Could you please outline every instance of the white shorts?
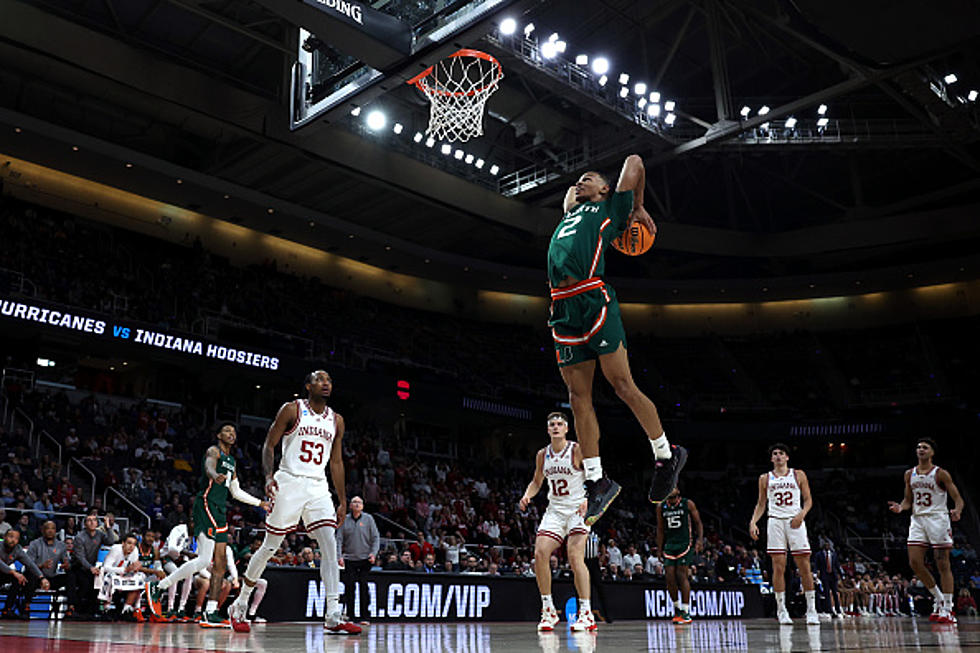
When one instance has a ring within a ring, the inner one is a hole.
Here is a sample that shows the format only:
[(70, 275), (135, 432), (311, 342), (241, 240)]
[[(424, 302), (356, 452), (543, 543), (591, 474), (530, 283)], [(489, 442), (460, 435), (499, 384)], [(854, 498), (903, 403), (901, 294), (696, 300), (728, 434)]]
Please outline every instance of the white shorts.
[(792, 518), (769, 518), (767, 530), (767, 551), (770, 555), (775, 554), (785, 554), (788, 549), (791, 555), (810, 555), (811, 552), (805, 522), (797, 529), (790, 528)]
[(274, 477), (278, 487), (271, 512), (267, 515), (265, 526), (268, 532), (275, 535), (285, 535), (297, 528), (301, 518), (308, 533), (325, 526), (336, 528), (336, 511), (327, 480), (293, 475), (283, 470), (278, 470)]
[(941, 514), (912, 515), (907, 543), (909, 547), (931, 547), (935, 549), (951, 549), (953, 542), (950, 520), (948, 514)]
[(549, 537), (560, 544), (569, 536), (579, 534), (587, 535), (591, 528), (585, 524), (583, 518), (575, 508), (561, 509), (549, 506), (542, 518), (537, 531), (537, 536)]

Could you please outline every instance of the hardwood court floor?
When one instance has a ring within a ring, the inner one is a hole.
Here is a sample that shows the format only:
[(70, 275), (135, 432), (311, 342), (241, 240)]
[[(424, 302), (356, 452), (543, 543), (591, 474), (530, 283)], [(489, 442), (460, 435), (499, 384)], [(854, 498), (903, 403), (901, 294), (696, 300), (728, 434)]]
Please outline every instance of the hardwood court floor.
[(980, 650), (980, 619), (961, 619), (958, 626), (937, 626), (923, 619), (897, 618), (862, 619), (856, 618), (808, 627), (803, 624), (781, 627), (772, 620), (706, 620), (679, 627), (663, 621), (624, 621), (601, 626), (597, 634), (572, 634), (565, 627), (552, 633), (537, 634), (533, 623), (451, 623), (373, 624), (360, 636), (324, 635), (321, 625), (305, 623), (255, 625), (248, 635), (225, 630), (204, 630), (193, 624), (177, 625), (70, 622), (0, 622), (0, 652), (11, 653), (182, 653), (186, 651), (257, 651), (276, 653), (580, 653), (635, 651), (942, 651), (946, 652)]

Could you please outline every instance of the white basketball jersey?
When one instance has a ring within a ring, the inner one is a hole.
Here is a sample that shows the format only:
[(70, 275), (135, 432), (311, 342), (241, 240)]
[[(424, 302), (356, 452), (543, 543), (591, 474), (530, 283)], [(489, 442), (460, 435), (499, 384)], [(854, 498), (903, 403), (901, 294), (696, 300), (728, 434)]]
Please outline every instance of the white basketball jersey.
[(913, 515), (943, 515), (947, 513), (947, 493), (945, 489), (938, 481), (936, 477), (939, 470), (939, 466), (935, 466), (926, 474), (919, 473), (916, 468), (912, 468), (909, 481), (912, 492), (913, 504)]
[(584, 469), (576, 469), (573, 464), (574, 442), (567, 442), (565, 448), (559, 453), (555, 453), (550, 445), (546, 448), (543, 466), (543, 472), (548, 488), (548, 499), (551, 506), (563, 509), (576, 509), (586, 498)]
[(793, 469), (789, 469), (788, 475), (782, 476), (776, 476), (771, 470), (768, 474), (768, 486), (767, 490), (768, 502), (768, 517), (782, 519), (795, 517), (802, 509), (801, 491)]
[(325, 469), (329, 460), (336, 431), (336, 419), (334, 411), (327, 406), (321, 415), (313, 411), (307, 400), (297, 400), (298, 418), (290, 430), (285, 433), (282, 439), (282, 457), (280, 469), (294, 475), (322, 479), (326, 478)]

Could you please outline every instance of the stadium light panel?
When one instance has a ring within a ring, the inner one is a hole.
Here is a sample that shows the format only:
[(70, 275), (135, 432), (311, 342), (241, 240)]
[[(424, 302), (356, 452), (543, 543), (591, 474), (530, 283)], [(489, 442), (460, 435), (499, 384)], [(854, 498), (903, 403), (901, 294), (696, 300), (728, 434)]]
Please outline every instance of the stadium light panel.
[(526, 38), (530, 36), (533, 32), (535, 28), (535, 26), (533, 23), (529, 23), (529, 24), (525, 26), (523, 31)]
[(751, 112), (751, 108), (747, 106), (743, 106), (740, 111), (740, 115), (744, 118), (747, 118)]
[(817, 110), (818, 115), (822, 116), (826, 113), (828, 108), (826, 104), (820, 104)]
[(664, 121), (667, 125), (671, 126), (675, 123), (676, 119), (676, 115), (672, 113), (668, 113)]
[(492, 165), (489, 171), (491, 175), (496, 175), (499, 173), (500, 169), (498, 165), (494, 164), (495, 165)]
[(675, 101), (671, 100), (670, 101), (666, 101), (664, 104), (664, 109), (669, 112), (674, 111), (676, 105)]
[(584, 66), (588, 65), (589, 61), (589, 56), (585, 54), (581, 54), (576, 56), (575, 63), (580, 66)]
[(600, 87), (604, 87), (608, 81), (608, 77), (606, 75), (602, 75), (599, 80), (598, 82), (600, 86)]
[(647, 86), (645, 82), (640, 82), (634, 85), (634, 91), (636, 95), (641, 96), (645, 95), (647, 91)]
[(517, 23), (514, 18), (508, 17), (501, 21), (499, 29), (500, 33), (504, 35), (511, 35), (515, 33), (517, 28)]
[(452, 152), (452, 147), (448, 144), (444, 144), (441, 146), (441, 150), (442, 154), (446, 155), (450, 155)]
[(540, 48), (541, 53), (544, 58), (549, 59), (553, 59), (557, 54), (557, 49), (554, 42), (549, 40), (542, 44)]
[(972, 102), (976, 101), (978, 96), (978, 91), (976, 90), (971, 90), (968, 94), (968, 100)]
[(592, 65), (592, 69), (594, 73), (600, 75), (605, 76), (609, 69), (609, 61), (604, 57), (598, 57), (593, 60)]
[(386, 125), (387, 119), (384, 113), (378, 110), (374, 110), (367, 115), (366, 122), (368, 128), (374, 131), (380, 130)]
[(760, 107), (758, 111), (758, 115), (762, 116), (767, 115), (770, 111), (770, 107), (767, 105), (762, 105), (764, 106)]
[(402, 124), (400, 123), (395, 123), (393, 127), (393, 132), (396, 134), (401, 134), (403, 130), (404, 129)]
[(944, 78), (944, 82), (948, 85), (954, 84), (958, 81), (958, 77), (952, 73), (948, 73)]
[(423, 134), (420, 132), (416, 132), (413, 138), (414, 142), (416, 143), (420, 143), (423, 139)]
[(624, 86), (621, 89), (619, 94), (621, 98), (625, 98), (629, 95), (629, 91), (628, 87)]
[(485, 163), (483, 159), (479, 158), (480, 159), (477, 159), (475, 163), (475, 167), (478, 169), (482, 169), (484, 167)]
[(621, 73), (619, 76), (618, 80), (621, 85), (627, 85), (629, 81), (630, 77), (627, 73)]
[(787, 118), (784, 124), (787, 129), (792, 129), (796, 126), (797, 122), (797, 118), (791, 116), (791, 117)]

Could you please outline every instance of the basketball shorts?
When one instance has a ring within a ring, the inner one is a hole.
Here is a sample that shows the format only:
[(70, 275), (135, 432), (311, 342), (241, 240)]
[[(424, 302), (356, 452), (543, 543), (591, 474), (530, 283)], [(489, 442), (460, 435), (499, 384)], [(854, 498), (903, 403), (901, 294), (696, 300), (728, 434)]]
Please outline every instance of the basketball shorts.
[(767, 551), (770, 555), (775, 554), (785, 554), (788, 549), (793, 556), (802, 555), (809, 556), (811, 552), (805, 522), (797, 529), (791, 528), (791, 518), (769, 518), (767, 532)]
[(678, 547), (665, 544), (662, 559), (664, 567), (679, 566), (689, 566), (693, 564), (694, 552), (694, 548), (690, 542), (686, 547)]
[[(556, 297), (552, 300), (550, 325), (552, 332), (558, 366), (563, 367), (597, 359), (601, 355), (613, 353), (622, 345), (626, 347), (626, 338), (618, 302), (612, 289), (607, 286), (601, 286), (596, 289), (566, 297)], [(562, 288), (553, 291), (553, 295), (568, 289)], [(570, 288), (575, 288), (585, 281)]]
[(227, 506), (225, 502), (216, 502), (207, 500), (201, 496), (197, 496), (192, 508), (193, 533), (195, 538), (202, 533), (217, 543), (228, 543), (228, 527), (226, 513)]
[(585, 524), (583, 517), (579, 515), (576, 508), (558, 508), (549, 506), (541, 520), (537, 532), (536, 537), (547, 537), (554, 540), (560, 544), (570, 535), (587, 535), (591, 528)]
[(907, 545), (911, 547), (931, 547), (935, 549), (951, 549), (953, 542), (950, 520), (948, 514), (935, 514), (917, 515), (913, 514), (911, 518)]
[(326, 478), (316, 478), (293, 475), (283, 470), (278, 470), (274, 477), (278, 485), (278, 490), (274, 498), (272, 510), (267, 516), (265, 525), (268, 532), (275, 535), (284, 535), (296, 529), (301, 518), (308, 533), (325, 526), (336, 528), (336, 510)]

